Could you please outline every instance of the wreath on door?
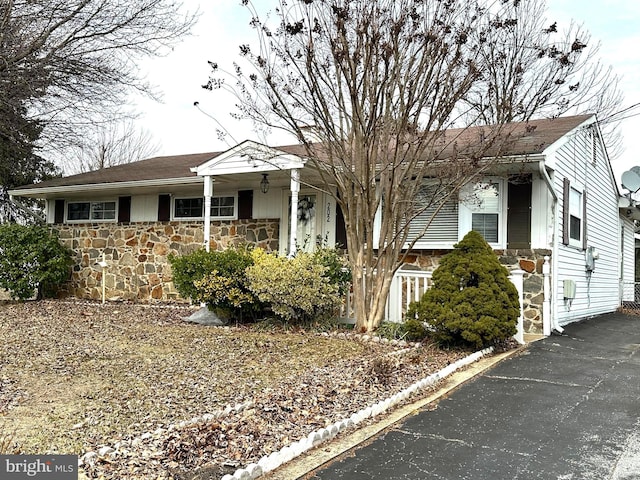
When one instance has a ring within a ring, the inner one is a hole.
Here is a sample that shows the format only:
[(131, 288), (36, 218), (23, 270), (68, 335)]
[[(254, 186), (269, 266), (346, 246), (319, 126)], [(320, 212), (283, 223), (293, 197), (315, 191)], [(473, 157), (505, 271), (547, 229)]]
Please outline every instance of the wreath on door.
[(299, 222), (303, 224), (307, 224), (315, 215), (315, 203), (309, 196), (305, 196), (298, 201), (298, 208), (297, 217)]

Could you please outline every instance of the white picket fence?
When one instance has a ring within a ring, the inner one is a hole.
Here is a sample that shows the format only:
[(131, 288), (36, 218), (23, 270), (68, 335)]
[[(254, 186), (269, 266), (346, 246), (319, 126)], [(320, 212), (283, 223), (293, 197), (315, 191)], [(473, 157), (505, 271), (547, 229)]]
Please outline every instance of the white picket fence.
[[(391, 285), (389, 297), (386, 304), (385, 320), (393, 322), (403, 322), (410, 304), (414, 301), (418, 301), (431, 285), (432, 271), (406, 270), (400, 269), (395, 274)], [(523, 318), (522, 314), (523, 300), (523, 276), (525, 272), (521, 270), (512, 270), (509, 277), (519, 293), (521, 315), (518, 320), (518, 331), (515, 336), (516, 340), (523, 344)], [(344, 300), (340, 315), (342, 321), (349, 323), (355, 323), (355, 313), (353, 309), (353, 292), (349, 291)]]

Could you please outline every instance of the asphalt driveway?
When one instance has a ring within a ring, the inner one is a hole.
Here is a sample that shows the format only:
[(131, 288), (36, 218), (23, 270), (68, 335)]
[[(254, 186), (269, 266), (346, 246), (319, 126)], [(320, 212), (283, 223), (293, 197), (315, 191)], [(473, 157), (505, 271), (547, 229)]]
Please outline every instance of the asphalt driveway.
[(522, 354), (511, 358), (463, 385), (449, 396), (439, 401), (436, 408), (424, 410), (391, 428), (368, 444), (359, 447), (304, 477), (308, 479), (336, 480), (393, 479), (497, 480), (501, 479), (616, 480), (640, 479), (640, 328), (640, 317), (617, 314), (609, 314), (568, 326), (563, 335), (555, 335), (534, 343)]

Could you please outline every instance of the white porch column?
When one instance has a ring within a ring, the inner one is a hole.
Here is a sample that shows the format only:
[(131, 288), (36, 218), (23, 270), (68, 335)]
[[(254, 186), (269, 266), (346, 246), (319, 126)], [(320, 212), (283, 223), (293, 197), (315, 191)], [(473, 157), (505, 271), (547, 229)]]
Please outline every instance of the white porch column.
[(297, 237), (297, 231), (298, 215), (297, 217), (300, 185), (300, 173), (298, 169), (291, 169), (291, 200), (290, 223), (289, 248), (289, 257), (294, 257), (296, 253)]
[(206, 251), (209, 252), (210, 251), (211, 213), (211, 199), (213, 191), (212, 177), (209, 174), (204, 177), (204, 243)]
[(550, 257), (548, 256), (544, 256), (544, 262), (542, 267), (543, 279), (543, 335), (547, 336), (551, 335), (551, 292)]
[(520, 269), (511, 270), (509, 278), (516, 288), (518, 292), (520, 307), (520, 314), (518, 318), (517, 327), (517, 331), (514, 337), (518, 343), (522, 344), (526, 343), (524, 342), (523, 309), (523, 304), (524, 292), (523, 279), (524, 271)]

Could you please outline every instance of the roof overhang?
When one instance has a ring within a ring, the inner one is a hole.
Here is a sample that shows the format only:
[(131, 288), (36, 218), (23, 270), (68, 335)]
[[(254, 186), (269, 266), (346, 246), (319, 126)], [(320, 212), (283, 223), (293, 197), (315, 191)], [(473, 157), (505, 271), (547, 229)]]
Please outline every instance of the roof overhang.
[(44, 198), (55, 197), (61, 195), (84, 193), (89, 191), (93, 193), (100, 192), (107, 193), (111, 191), (115, 191), (132, 190), (148, 188), (181, 185), (203, 184), (203, 178), (194, 175), (193, 177), (188, 177), (164, 179), (157, 179), (123, 182), (103, 183), (72, 185), (65, 185), (39, 188), (35, 186), (32, 188), (24, 188), (8, 191), (9, 195), (17, 197)]

